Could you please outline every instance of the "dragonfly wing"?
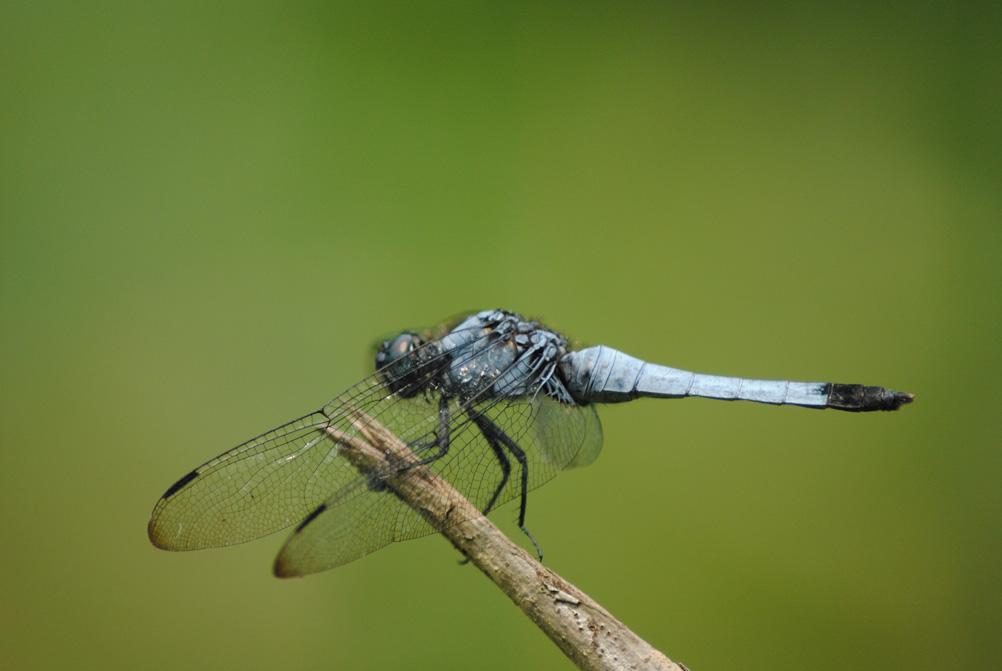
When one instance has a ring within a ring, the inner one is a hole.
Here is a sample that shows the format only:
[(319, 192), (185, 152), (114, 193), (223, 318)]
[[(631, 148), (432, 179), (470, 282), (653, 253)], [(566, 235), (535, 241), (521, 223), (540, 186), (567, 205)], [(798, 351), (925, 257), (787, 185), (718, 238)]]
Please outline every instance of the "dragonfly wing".
[[(387, 388), (383, 376), (377, 372), (350, 388), (319, 411), (279, 427), (226, 452), (187, 474), (166, 491), (155, 507), (147, 529), (153, 545), (170, 550), (191, 550), (229, 545), (252, 540), (300, 522), (326, 500), (364, 479), (348, 461), (338, 457), (341, 446), (334, 434), (351, 437), (358, 431), (354, 421), (360, 411), (415, 441), (436, 426), (438, 411), (420, 395), (413, 399), (401, 399)], [(439, 353), (425, 357), (407, 377), (414, 389), (423, 389), (437, 376), (443, 356)], [(437, 353), (438, 341), (424, 345)]]
[(534, 428), (537, 441), (540, 447), (541, 457), (551, 463), (557, 471), (566, 468), (586, 466), (594, 462), (601, 450), (603, 439), (601, 424), (594, 403), (582, 406), (565, 404), (549, 398), (545, 398), (540, 401)]
[[(338, 457), (340, 446), (328, 428), (332, 427), (352, 436), (357, 429), (344, 411), (337, 415), (330, 414), (333, 402), (325, 408), (273, 430), (232, 449), (201, 466), (179, 480), (161, 498), (154, 509), (148, 527), (149, 536), (154, 545), (169, 550), (191, 550), (230, 545), (256, 539), (300, 522), (334, 493), (361, 479), (359, 473), (345, 460)], [(338, 398), (349, 399), (352, 407), (374, 414), (383, 414), (380, 408), (391, 403), (386, 391), (375, 377), (368, 377)]]
[(275, 562), (274, 571), (277, 576), (284, 577), (302, 576), (340, 566), (381, 548), (393, 541), (430, 534), (433, 530), (429, 523), (387, 489), (371, 491), (364, 482), (361, 486), (365, 491), (345, 492), (315, 510), (313, 515), (306, 519), (284, 545)]
[[(189, 473), (169, 489), (155, 506), (148, 529), (152, 543), (168, 550), (188, 550), (228, 545), (254, 539), (301, 522), (281, 553), (275, 569), (284, 575), (300, 575), (340, 565), (392, 542), (429, 534), (433, 527), (392, 492), (391, 478), (408, 476), (398, 468), (381, 474), (361, 474), (342, 452), (360, 434), (359, 425), (377, 423), (407, 445), (419, 460), (437, 456), (427, 466), (465, 496), (477, 510), (491, 509), (522, 494), (524, 472), (527, 489), (535, 488), (569, 465), (583, 465), (594, 459), (601, 444), (601, 431), (593, 407), (561, 402), (545, 393), (545, 380), (519, 394), (525, 378), (494, 367), (509, 360), (510, 338), (495, 338), (475, 325), (476, 331), (465, 342), (459, 328), (449, 332), (450, 346), (438, 339), (429, 340), (410, 356), (393, 361), (316, 412), (238, 446)], [(479, 384), (484, 379), (520, 385), (506, 392), (492, 384)], [(462, 383), (442, 377), (445, 366), (464, 379)], [(449, 522), (464, 521), (456, 514)]]
[(321, 413), (317, 412), (294, 421), (230, 450), (189, 473), (168, 490), (155, 507), (148, 528), (149, 536), (154, 545), (168, 550), (189, 550), (229, 545), (255, 539), (296, 523), (304, 517), (331, 493), (332, 481), (350, 476), (351, 472), (331, 468), (336, 464), (337, 445), (324, 430), (330, 420)]
[[(528, 469), (528, 488), (532, 489), (548, 481), (558, 472), (572, 463), (584, 449), (592, 460), (601, 444), (601, 430), (593, 407), (568, 406), (547, 397), (539, 396), (535, 398), (493, 398), (479, 402), (462, 404), (453, 399), (447, 405), (449, 446), (446, 454), (426, 466), (465, 496), (477, 511), (482, 511), (493, 498), (495, 507), (515, 498), (521, 494), (520, 465), (512, 453), (502, 450), (510, 470), (508, 477), (494, 449), (473, 420), (473, 416), (485, 418), (506, 434), (524, 453)], [(372, 486), (372, 481), (360, 481), (350, 488), (339, 492), (321, 505), (300, 525), (286, 543), (275, 562), (275, 575), (286, 577), (307, 575), (339, 566), (379, 549), (392, 542), (414, 538), (432, 533), (435, 528), (393, 492), (391, 487)], [(426, 432), (420, 440), (413, 440), (415, 432), (402, 425), (404, 435), (394, 433), (408, 442), (417, 458), (429, 457), (440, 448), (432, 438), (438, 434)], [(421, 404), (433, 402), (409, 399), (397, 403), (382, 421), (408, 415), (399, 411), (411, 403)], [(470, 519), (457, 509), (450, 514), (449, 524), (457, 524)], [(428, 407), (414, 413), (428, 416)], [(394, 473), (395, 477), (408, 477), (404, 471)]]

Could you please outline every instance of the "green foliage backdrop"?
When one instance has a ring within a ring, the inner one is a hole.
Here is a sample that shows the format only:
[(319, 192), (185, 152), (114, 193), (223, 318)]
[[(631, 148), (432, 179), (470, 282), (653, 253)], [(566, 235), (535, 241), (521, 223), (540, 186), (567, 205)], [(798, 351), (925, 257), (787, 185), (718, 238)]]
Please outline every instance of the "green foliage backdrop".
[[(428, 325), (467, 309), (503, 307), (540, 317), (585, 344), (605, 343), (661, 363), (712, 373), (880, 384), (917, 393), (917, 403), (894, 415), (869, 416), (692, 400), (604, 407), (605, 450), (597, 462), (531, 493), (528, 523), (553, 566), (670, 656), (695, 669), (992, 668), (1001, 666), (1002, 430), (998, 408), (1002, 195), (1000, 12), (980, 3), (719, 4), (589, 3), (5, 3), (0, 7), (0, 531), (0, 647), (13, 668), (569, 669), (570, 664), (502, 595), (437, 537), (399, 544), (338, 570), (300, 581), (274, 581), (268, 571), (283, 534), (234, 548), (178, 555), (150, 547), (144, 527), (157, 497), (179, 476), (226, 448), (318, 407), (369, 372), (372, 341), (404, 328)], [(511, 506), (492, 516), (511, 530)]]

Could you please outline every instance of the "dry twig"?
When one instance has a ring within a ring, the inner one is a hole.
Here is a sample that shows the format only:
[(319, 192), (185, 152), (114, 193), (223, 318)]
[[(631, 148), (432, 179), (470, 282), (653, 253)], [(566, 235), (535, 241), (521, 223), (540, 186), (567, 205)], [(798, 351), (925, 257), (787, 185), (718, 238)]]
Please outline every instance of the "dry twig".
[[(408, 464), (412, 466), (387, 479), (386, 486), (423, 517), (499, 587), (579, 668), (589, 670), (654, 669), (670, 671), (685, 671), (685, 667), (672, 661), (633, 632), (587, 595), (536, 560), (508, 538), (455, 489), (425, 466), (414, 466), (419, 460), (405, 444), (369, 416), (354, 410), (356, 434), (351, 434), (329, 427), (326, 431), (343, 445), (342, 454), (362, 472), (392, 472)], [(467, 521), (456, 524), (447, 521), (456, 514)]]

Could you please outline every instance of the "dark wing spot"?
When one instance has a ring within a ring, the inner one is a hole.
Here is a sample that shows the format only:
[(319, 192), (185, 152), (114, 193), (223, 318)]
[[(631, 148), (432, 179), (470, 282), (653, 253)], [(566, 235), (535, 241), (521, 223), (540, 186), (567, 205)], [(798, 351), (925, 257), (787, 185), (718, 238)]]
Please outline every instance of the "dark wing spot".
[(313, 520), (317, 517), (327, 509), (327, 504), (321, 504), (302, 521), (296, 528), (295, 533), (297, 533), (305, 527)]
[(186, 475), (173, 484), (162, 497), (162, 499), (166, 499), (172, 496), (197, 477), (199, 471), (196, 469)]

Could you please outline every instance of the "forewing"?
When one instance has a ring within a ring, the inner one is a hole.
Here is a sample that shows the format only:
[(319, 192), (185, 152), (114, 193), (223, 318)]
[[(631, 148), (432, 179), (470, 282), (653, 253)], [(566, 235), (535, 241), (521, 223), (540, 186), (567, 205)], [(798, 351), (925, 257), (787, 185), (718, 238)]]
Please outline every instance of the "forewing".
[[(339, 446), (327, 429), (334, 426), (349, 434), (356, 430), (349, 418), (342, 416), (331, 417), (320, 411), (291, 422), (243, 444), (213, 459), (182, 478), (163, 495), (153, 511), (148, 528), (149, 536), (154, 545), (168, 550), (190, 550), (230, 545), (255, 539), (300, 522), (336, 491), (348, 486), (362, 476), (346, 462), (338, 458)], [(352, 400), (353, 406), (367, 412), (379, 413), (379, 405), (386, 400), (386, 394), (375, 377), (365, 379), (342, 396)]]
[[(190, 550), (235, 544), (263, 536), (298, 522), (331, 493), (331, 469), (337, 453), (337, 446), (323, 430), (329, 418), (318, 412), (292, 422), (230, 450), (191, 472), (169, 489), (154, 508), (148, 528), (150, 538), (154, 545), (168, 550)], [(351, 473), (340, 473), (341, 479)]]
[[(422, 401), (403, 402), (387, 390), (377, 372), (360, 382), (317, 412), (289, 423), (234, 448), (192, 471), (169, 488), (154, 508), (148, 528), (149, 537), (155, 546), (171, 550), (191, 550), (230, 545), (255, 539), (300, 522), (338, 491), (355, 491), (352, 486), (364, 478), (347, 461), (338, 457), (340, 446), (329, 429), (334, 429), (349, 437), (356, 433), (355, 412), (360, 411), (377, 418), (402, 435), (417, 436), (428, 432), (437, 419), (437, 412)], [(435, 376), (440, 359), (431, 357), (415, 373), (415, 384), (420, 385)]]

